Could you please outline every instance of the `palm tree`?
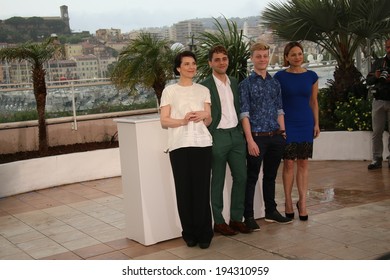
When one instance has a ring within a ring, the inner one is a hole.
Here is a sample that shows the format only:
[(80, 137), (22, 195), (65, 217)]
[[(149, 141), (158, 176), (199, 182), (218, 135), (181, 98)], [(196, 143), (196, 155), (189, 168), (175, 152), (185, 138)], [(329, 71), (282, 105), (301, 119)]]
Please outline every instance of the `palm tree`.
[(48, 150), (48, 146), (46, 124), (45, 112), (47, 91), (45, 78), (46, 72), (44, 66), (48, 61), (56, 56), (62, 49), (55, 37), (51, 37), (43, 42), (39, 43), (28, 42), (18, 46), (0, 49), (0, 60), (5, 60), (9, 61), (16, 60), (20, 61), (24, 60), (30, 62), (33, 84), (33, 90), (36, 102), (36, 106), (38, 114), (38, 128), (39, 150), (40, 154), (45, 155)]
[(129, 45), (119, 54), (118, 61), (113, 70), (111, 76), (113, 82), (119, 89), (128, 89), (133, 92), (138, 84), (154, 90), (159, 104), (161, 99), (162, 92), (167, 82), (174, 77), (173, 66), (173, 58), (180, 49), (170, 49), (168, 41), (160, 39), (153, 35), (148, 33), (142, 33), (135, 39), (130, 41)]
[(359, 47), (365, 44), (367, 39), (374, 41), (389, 33), (390, 5), (390, 1), (386, 0), (289, 0), (284, 3), (270, 3), (262, 14), (262, 18), (267, 26), (274, 30), (275, 34), (284, 39), (297, 41), (304, 40), (315, 42), (329, 52), (337, 60), (337, 64), (334, 74), (334, 78), (333, 91), (338, 101), (344, 101), (350, 91), (357, 85), (361, 83), (362, 78), (361, 74), (354, 64), (354, 56)]
[(226, 30), (224, 28), (222, 24), (214, 17), (215, 22), (214, 24), (217, 30), (216, 32), (202, 32), (196, 39), (201, 43), (197, 46), (198, 70), (198, 76), (199, 80), (203, 80), (207, 76), (211, 74), (211, 70), (208, 64), (208, 52), (210, 48), (216, 45), (222, 45), (227, 49), (229, 58), (229, 66), (227, 70), (227, 74), (235, 77), (241, 82), (247, 75), (247, 62), (250, 56), (249, 48), (250, 40), (244, 36), (242, 30), (238, 30), (237, 23), (225, 18)]

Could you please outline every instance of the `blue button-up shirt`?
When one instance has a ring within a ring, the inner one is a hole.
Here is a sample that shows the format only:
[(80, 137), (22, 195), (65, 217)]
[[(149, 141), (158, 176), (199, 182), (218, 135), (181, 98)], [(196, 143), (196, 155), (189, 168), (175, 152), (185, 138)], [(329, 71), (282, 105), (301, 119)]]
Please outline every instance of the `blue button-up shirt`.
[(239, 84), (240, 100), (240, 120), (248, 116), (251, 127), (251, 131), (256, 132), (268, 132), (277, 130), (280, 128), (277, 121), (278, 115), (283, 114), (282, 104), (281, 87), (278, 81), (272, 77), (268, 72), (265, 79), (253, 71), (250, 75)]

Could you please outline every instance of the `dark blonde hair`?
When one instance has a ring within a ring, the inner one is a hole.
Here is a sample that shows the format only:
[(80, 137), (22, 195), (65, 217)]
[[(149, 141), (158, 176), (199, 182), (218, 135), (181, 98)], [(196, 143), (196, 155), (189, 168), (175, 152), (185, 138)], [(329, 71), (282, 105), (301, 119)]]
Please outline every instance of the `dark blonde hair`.
[(290, 42), (285, 46), (284, 50), (284, 54), (283, 61), (284, 59), (283, 66), (285, 66), (286, 67), (290, 65), (286, 58), (291, 50), (291, 49), (295, 47), (299, 47), (302, 51), (303, 54), (303, 48), (302, 44), (296, 41), (292, 41), (294, 42)]
[(270, 48), (269, 46), (265, 44), (260, 42), (257, 42), (252, 45), (251, 44), (250, 51), (250, 55), (253, 56), (253, 54), (255, 51), (262, 50), (269, 50)]

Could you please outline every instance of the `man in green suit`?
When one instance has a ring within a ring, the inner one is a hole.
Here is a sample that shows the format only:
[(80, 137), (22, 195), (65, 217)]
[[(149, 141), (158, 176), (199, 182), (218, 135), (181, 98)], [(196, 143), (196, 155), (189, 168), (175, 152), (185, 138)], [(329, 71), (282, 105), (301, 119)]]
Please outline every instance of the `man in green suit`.
[[(212, 157), (211, 201), (214, 223), (214, 231), (226, 235), (234, 235), (239, 232), (244, 233), (250, 233), (251, 231), (242, 221), (243, 217), (245, 196), (246, 180), (246, 143), (239, 120), (240, 107), (239, 102), (238, 83), (235, 78), (227, 76), (226, 72), (229, 64), (229, 60), (227, 50), (222, 46), (216, 46), (210, 49), (208, 58), (210, 67), (212, 68), (212, 74), (201, 83), (210, 90), (211, 98), (211, 108), (212, 122), (209, 127), (210, 132), (213, 138)], [(225, 182), (226, 168), (227, 163), (229, 165), (233, 182), (231, 191), (230, 218), (229, 224), (226, 223), (222, 213), (224, 204), (223, 201), (223, 191)]]

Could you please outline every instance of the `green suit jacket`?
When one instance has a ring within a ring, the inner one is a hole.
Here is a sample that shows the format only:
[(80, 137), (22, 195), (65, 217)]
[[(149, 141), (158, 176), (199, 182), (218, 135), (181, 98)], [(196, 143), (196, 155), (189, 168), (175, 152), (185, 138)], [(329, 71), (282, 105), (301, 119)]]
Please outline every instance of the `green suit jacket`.
[[(212, 75), (211, 75), (204, 80), (200, 83), (205, 86), (210, 90), (211, 100), (211, 112), (212, 122), (208, 128), (211, 134), (215, 131), (221, 119), (222, 111), (221, 107), (221, 103), (216, 85), (214, 79)], [(239, 95), (238, 86), (238, 82), (236, 78), (229, 76), (231, 89), (232, 89), (234, 101), (235, 110), (236, 110), (238, 120), (239, 120), (240, 108)], [(241, 125), (240, 120), (238, 124), (241, 130)]]

